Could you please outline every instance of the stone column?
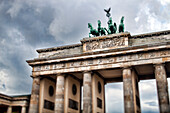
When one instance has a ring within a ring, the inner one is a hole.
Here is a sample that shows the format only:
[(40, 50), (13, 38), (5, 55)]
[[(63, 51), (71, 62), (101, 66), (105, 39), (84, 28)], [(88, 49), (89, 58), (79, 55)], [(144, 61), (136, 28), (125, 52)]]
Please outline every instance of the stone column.
[(64, 89), (65, 79), (64, 75), (58, 75), (56, 79), (56, 89), (55, 104), (55, 113), (64, 113)]
[(170, 113), (169, 99), (168, 92), (168, 88), (167, 77), (165, 69), (164, 64), (156, 64), (155, 67), (155, 76), (157, 85), (157, 89), (158, 95), (159, 105), (160, 113)]
[(39, 111), (39, 97), (40, 83), (40, 77), (33, 77), (32, 90), (31, 96), (29, 109), (29, 113), (38, 113)]
[(8, 106), (7, 113), (12, 113), (12, 106)]
[(26, 106), (22, 106), (21, 111), (21, 113), (26, 113)]
[(91, 84), (92, 81), (91, 72), (84, 72), (83, 79), (83, 113), (92, 113), (92, 82)]
[(135, 113), (134, 106), (133, 90), (132, 79), (132, 73), (131, 68), (124, 68), (123, 71), (123, 81), (124, 95), (124, 103), (125, 113)]

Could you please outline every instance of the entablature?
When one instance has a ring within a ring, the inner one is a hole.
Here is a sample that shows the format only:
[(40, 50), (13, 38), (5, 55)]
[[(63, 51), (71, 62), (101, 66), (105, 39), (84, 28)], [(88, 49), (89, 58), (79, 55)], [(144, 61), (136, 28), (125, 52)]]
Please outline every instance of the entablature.
[(164, 49), (162, 50), (169, 49), (170, 47), (170, 42), (165, 42), (167, 43), (159, 43), (146, 45), (132, 46), (124, 48), (119, 48), (110, 50), (106, 50), (101, 52), (99, 51), (91, 53), (93, 52), (91, 52), (82, 54), (72, 55), (74, 56), (62, 57), (46, 58), (39, 58), (32, 60), (27, 60), (27, 64), (28, 62), (30, 66), (46, 64), (53, 63), (65, 62), (81, 60), (90, 59), (96, 59), (101, 57), (118, 56), (129, 54), (138, 53), (143, 53), (147, 51), (161, 50)]

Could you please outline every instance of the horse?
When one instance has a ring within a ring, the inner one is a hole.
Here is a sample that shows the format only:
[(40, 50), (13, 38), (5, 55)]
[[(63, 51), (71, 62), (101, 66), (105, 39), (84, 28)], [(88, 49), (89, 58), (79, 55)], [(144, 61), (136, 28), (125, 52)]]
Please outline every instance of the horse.
[(113, 26), (112, 22), (112, 18), (109, 18), (109, 21), (107, 22), (108, 24), (108, 30), (104, 29), (109, 33), (107, 34), (111, 34), (116, 33), (117, 29), (117, 26), (115, 22)]
[(124, 20), (124, 16), (122, 16), (119, 27), (119, 33), (124, 32), (124, 26), (123, 22)]
[(95, 36), (99, 36), (99, 32), (95, 29), (94, 30), (91, 24), (92, 23), (88, 23), (88, 28), (90, 28), (89, 38), (90, 36), (91, 38), (90, 34), (92, 34), (95, 38)]
[(102, 35), (100, 36), (105, 35), (106, 35), (105, 28), (101, 27), (101, 22), (102, 21), (98, 20), (98, 31), (99, 35)]

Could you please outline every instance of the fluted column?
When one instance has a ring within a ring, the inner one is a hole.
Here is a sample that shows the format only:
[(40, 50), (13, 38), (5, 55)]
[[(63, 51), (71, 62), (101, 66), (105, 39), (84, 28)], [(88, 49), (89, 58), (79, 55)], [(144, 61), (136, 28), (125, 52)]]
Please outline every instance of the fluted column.
[(8, 106), (7, 113), (12, 113), (12, 106)]
[(131, 68), (124, 68), (123, 71), (123, 81), (124, 95), (124, 103), (125, 113), (135, 113), (134, 106), (133, 90), (132, 79), (132, 73)]
[(38, 113), (39, 111), (39, 97), (40, 83), (40, 77), (33, 77), (32, 90), (31, 96), (29, 109), (29, 113)]
[(84, 72), (83, 77), (83, 113), (92, 113), (92, 82), (91, 84), (92, 81), (91, 72)]
[(167, 77), (165, 69), (164, 64), (156, 64), (155, 67), (155, 76), (157, 85), (157, 89), (158, 95), (159, 105), (160, 113), (170, 113), (169, 99), (168, 92), (168, 88)]
[(26, 106), (22, 106), (21, 111), (21, 113), (26, 113)]
[(64, 113), (64, 89), (65, 79), (64, 75), (58, 75), (56, 79), (56, 89), (55, 104), (55, 113)]

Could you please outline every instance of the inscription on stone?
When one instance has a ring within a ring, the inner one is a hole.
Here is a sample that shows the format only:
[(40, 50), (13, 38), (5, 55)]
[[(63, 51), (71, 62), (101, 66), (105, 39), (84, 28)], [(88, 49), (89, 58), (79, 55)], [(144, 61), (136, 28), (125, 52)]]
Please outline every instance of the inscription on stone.
[(125, 38), (127, 37), (119, 37), (115, 38), (111, 38), (103, 40), (98, 40), (90, 42), (86, 42), (86, 51), (94, 50), (99, 49), (112, 48), (112, 47), (125, 46)]
[(114, 56), (107, 58), (102, 58), (94, 59), (78, 61), (71, 62), (65, 63), (61, 63), (53, 64), (52, 66), (48, 65), (36, 66), (34, 67), (34, 71), (41, 71), (45, 70), (43, 71), (50, 70), (52, 68), (53, 70), (58, 69), (63, 69), (73, 67), (80, 67), (95, 65), (103, 64), (107, 64), (123, 62), (131, 61), (140, 60), (154, 58), (165, 57), (170, 56), (170, 51), (168, 50), (163, 50), (163, 51), (146, 53), (142, 53), (129, 55), (123, 56)]

